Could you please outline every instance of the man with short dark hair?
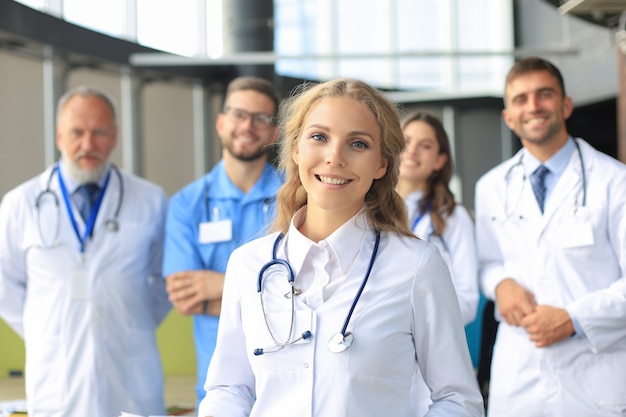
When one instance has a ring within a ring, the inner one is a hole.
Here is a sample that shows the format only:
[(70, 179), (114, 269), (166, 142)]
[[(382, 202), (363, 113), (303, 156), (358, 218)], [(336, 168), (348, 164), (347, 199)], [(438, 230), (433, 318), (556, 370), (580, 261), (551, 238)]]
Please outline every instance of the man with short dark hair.
[(507, 76), (504, 100), (503, 119), (521, 140), (523, 147), (515, 156), (492, 169), (479, 180), (476, 189), (476, 230), (480, 265), (480, 285), (485, 295), (496, 302), (496, 317), (501, 321), (494, 346), (488, 406), (489, 417), (623, 416), (626, 409), (626, 260), (626, 167), (618, 161), (592, 148), (586, 141), (568, 134), (565, 122), (573, 112), (572, 100), (566, 95), (562, 75), (553, 64), (543, 59), (532, 57), (517, 62)]

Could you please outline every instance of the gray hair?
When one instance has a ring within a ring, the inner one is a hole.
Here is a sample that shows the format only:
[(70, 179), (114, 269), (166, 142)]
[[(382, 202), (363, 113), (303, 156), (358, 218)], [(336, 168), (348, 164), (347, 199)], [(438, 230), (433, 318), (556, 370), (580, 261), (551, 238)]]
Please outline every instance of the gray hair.
[(71, 98), (78, 96), (81, 97), (93, 97), (98, 98), (105, 102), (108, 107), (109, 107), (112, 114), (114, 123), (117, 124), (116, 111), (116, 104), (109, 94), (95, 87), (83, 85), (85, 86), (80, 86), (68, 91), (60, 97), (57, 103), (56, 116), (56, 122), (58, 123), (63, 110)]

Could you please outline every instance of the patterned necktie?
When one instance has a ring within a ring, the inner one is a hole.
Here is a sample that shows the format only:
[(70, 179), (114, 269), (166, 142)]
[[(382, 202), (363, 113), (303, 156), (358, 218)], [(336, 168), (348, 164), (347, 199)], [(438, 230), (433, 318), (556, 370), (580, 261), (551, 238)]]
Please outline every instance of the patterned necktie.
[(100, 188), (97, 184), (93, 183), (88, 183), (78, 187), (78, 191), (83, 195), (84, 199), (83, 205), (80, 209), (81, 216), (86, 223), (88, 220), (99, 193)]
[(533, 190), (537, 201), (542, 213), (544, 212), (544, 203), (546, 194), (545, 177), (551, 171), (543, 165), (540, 165), (532, 174), (530, 178)]

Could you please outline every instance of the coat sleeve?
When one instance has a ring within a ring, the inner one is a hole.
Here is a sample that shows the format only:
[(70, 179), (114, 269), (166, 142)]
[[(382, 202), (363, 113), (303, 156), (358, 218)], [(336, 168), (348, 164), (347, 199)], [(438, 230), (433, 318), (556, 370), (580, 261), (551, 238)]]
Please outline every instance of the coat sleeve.
[(444, 234), (444, 245), (448, 246), (447, 250), (449, 254), (452, 279), (457, 295), (464, 325), (470, 323), (475, 319), (479, 300), (478, 281), (477, 251), (475, 238), (474, 223), (466, 209), (461, 205), (457, 205), (452, 215), (447, 219)]
[(489, 174), (485, 174), (487, 175), (479, 180), (476, 186), (475, 197), (475, 204), (476, 226), (475, 231), (478, 257), (479, 279), (479, 286), (485, 296), (490, 299), (495, 301), (495, 288), (506, 276), (503, 256), (496, 236), (495, 225), (490, 216), (489, 208), (495, 206), (502, 206), (504, 203), (495, 200), (499, 198), (493, 190), (493, 181), (490, 181)]
[(454, 287), (450, 278), (449, 271), (441, 256), (431, 246), (426, 252), (417, 274), (424, 279), (415, 280), (411, 302), (413, 313), (414, 340), (419, 367), (425, 382), (432, 392), (431, 397), (433, 402), (426, 416), (430, 417), (447, 416), (483, 416), (482, 399), (472, 366)]
[[(606, 191), (608, 212), (605, 232), (608, 236), (610, 247), (605, 249), (613, 252), (619, 264), (619, 274), (611, 285), (606, 288), (591, 292), (569, 304), (566, 308), (569, 313), (576, 318), (583, 329), (586, 336), (594, 353), (600, 352), (625, 339), (626, 335), (626, 197), (626, 169), (622, 165), (619, 171), (610, 175), (609, 184)], [(607, 178), (610, 174), (605, 173), (603, 178)]]
[(165, 282), (162, 278), (162, 268), (163, 254), (164, 234), (165, 216), (167, 205), (167, 199), (163, 191), (159, 189), (159, 194), (157, 198), (157, 213), (154, 219), (157, 229), (151, 245), (150, 254), (150, 274), (149, 281), (153, 300), (155, 323), (159, 324), (165, 319), (171, 308), (171, 306), (165, 286)]
[(0, 315), (15, 332), (23, 338), (24, 334), (23, 325), (23, 314), (27, 285), (27, 278), (25, 264), (25, 254), (20, 250), (19, 245), (21, 233), (20, 227), (24, 222), (25, 211), (23, 207), (19, 207), (19, 201), (15, 190), (6, 194), (0, 205), (0, 251)]

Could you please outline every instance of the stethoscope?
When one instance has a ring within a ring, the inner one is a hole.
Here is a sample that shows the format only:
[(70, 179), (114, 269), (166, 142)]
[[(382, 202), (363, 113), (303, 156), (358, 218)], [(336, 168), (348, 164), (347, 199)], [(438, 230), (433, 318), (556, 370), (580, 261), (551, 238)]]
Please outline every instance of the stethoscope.
[[(218, 207), (213, 207), (211, 214), (209, 190), (208, 180), (205, 185), (203, 190), (204, 198), (205, 212), (207, 221), (212, 221), (220, 220), (220, 215)], [(276, 197), (269, 198), (267, 197), (263, 199), (263, 213), (265, 224), (267, 224), (269, 219), (269, 210), (270, 206), (274, 201)]]
[[(58, 244), (58, 240), (60, 224), (60, 216), (61, 210), (59, 197), (51, 189), (52, 179), (56, 173), (59, 178), (59, 182), (62, 189), (65, 202), (68, 207), (68, 212), (71, 218), (73, 217), (64, 183), (63, 183), (60, 171), (60, 167), (57, 163), (52, 169), (48, 178), (45, 189), (39, 193), (35, 200), (35, 205), (37, 212), (37, 216), (38, 230), (42, 244), (42, 248), (46, 249), (54, 247)], [(56, 226), (54, 229), (54, 238), (48, 242), (44, 237), (41, 220), (41, 212), (42, 200), (47, 196), (51, 196), (53, 200), (57, 213)], [(118, 200), (113, 217), (105, 221), (105, 228), (112, 232), (117, 232), (119, 229), (118, 217), (121, 209), (124, 191), (122, 178), (121, 174), (116, 166), (112, 164), (111, 166), (112, 170), (117, 176), (119, 184), (119, 191)], [(98, 207), (102, 199), (108, 183), (110, 171), (106, 179), (97, 203)], [(92, 213), (93, 219), (88, 219), (87, 224), (95, 222), (95, 215), (98, 210), (94, 210), (95, 213)], [(75, 221), (72, 221), (73, 225), (76, 231)], [(81, 247), (81, 251), (85, 249)], [(94, 228), (92, 223), (91, 228)]]
[[(518, 161), (509, 168), (506, 173), (504, 178), (505, 182), (504, 199), (504, 219), (499, 220), (495, 215), (491, 220), (500, 223), (504, 223), (512, 219), (515, 211), (519, 204), (523, 193), (527, 178), (525, 172), (522, 178), (522, 186), (513, 205), (509, 206), (510, 179), (513, 171), (519, 167), (523, 167), (523, 152), (522, 152)], [(587, 191), (587, 183), (585, 165), (581, 149), (577, 140), (573, 139), (579, 158), (581, 173), (582, 207), (586, 207)], [(578, 201), (575, 197), (573, 204), (573, 208), (569, 211), (571, 215), (576, 215), (579, 207), (578, 205)], [(521, 214), (519, 219), (522, 219)]]
[[(435, 234), (433, 225), (431, 221), (427, 234), (427, 241), (431, 243), (435, 243), (435, 239), (439, 241), (440, 245), (437, 245), (444, 251), (441, 254), (445, 261), (447, 265), (451, 266), (451, 254), (447, 243), (442, 235)], [(427, 203), (425, 208), (421, 210), (418, 209), (417, 214), (411, 225), (411, 231), (415, 234), (416, 229), (421, 220), (427, 216), (430, 216), (431, 204)]]
[[(304, 332), (296, 339), (292, 340), (294, 328), (295, 314), (295, 296), (299, 295), (302, 291), (294, 287), (295, 276), (294, 272), (288, 261), (277, 258), (277, 249), (279, 244), (283, 237), (282, 233), (277, 236), (273, 246), (272, 259), (261, 268), (258, 278), (257, 289), (259, 295), (265, 323), (268, 331), (277, 348), (271, 350), (260, 348), (255, 349), (253, 353), (257, 356), (267, 353), (277, 352), (287, 346), (292, 345), (302, 340), (308, 339), (312, 337), (312, 332), (308, 330)], [(291, 316), (289, 333), (285, 341), (279, 341), (272, 332), (271, 327), (268, 321), (263, 298), (263, 285), (264, 275), (268, 269), (275, 266), (283, 267), (287, 274), (288, 282), (290, 286), (290, 291), (283, 296), (291, 299)], [(348, 349), (354, 341), (354, 335), (347, 330), (351, 317), (362, 294), (369, 277), (378, 251), (380, 240), (380, 232), (376, 230), (376, 239), (366, 274), (346, 317), (341, 331), (333, 335), (329, 340), (327, 346), (330, 352), (335, 353), (339, 353)]]

